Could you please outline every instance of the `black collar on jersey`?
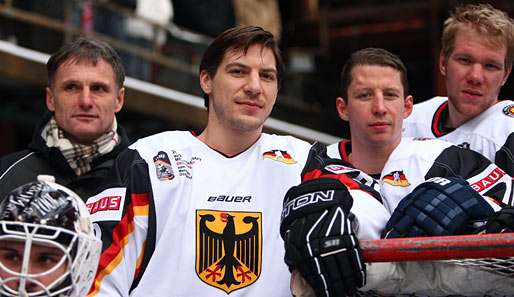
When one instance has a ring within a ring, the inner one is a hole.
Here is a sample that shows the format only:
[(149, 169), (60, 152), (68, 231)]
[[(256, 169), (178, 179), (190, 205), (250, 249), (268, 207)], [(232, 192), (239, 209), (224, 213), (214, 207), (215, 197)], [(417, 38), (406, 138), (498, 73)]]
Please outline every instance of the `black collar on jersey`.
[(374, 179), (378, 181), (381, 179), (381, 173), (378, 173), (374, 174), (369, 174), (369, 176), (370, 176)]
[(432, 132), (436, 137), (440, 137), (451, 132), (455, 130), (455, 128), (449, 128), (444, 126), (444, 124), (449, 118), (449, 116), (448, 101), (445, 101), (437, 108), (432, 120), (432, 126), (431, 124)]

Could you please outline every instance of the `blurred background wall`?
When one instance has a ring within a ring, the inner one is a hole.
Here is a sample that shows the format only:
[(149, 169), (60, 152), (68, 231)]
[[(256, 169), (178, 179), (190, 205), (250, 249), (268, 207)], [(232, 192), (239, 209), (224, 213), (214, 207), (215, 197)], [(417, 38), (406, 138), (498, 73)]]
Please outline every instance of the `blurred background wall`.
[[(260, 25), (278, 36), (287, 67), (285, 77), (272, 117), (281, 122), (268, 124), (267, 130), (278, 133), (292, 133), (311, 141), (318, 139), (327, 142), (342, 137), (348, 137), (347, 128), (337, 116), (334, 105), (335, 99), (339, 94), (339, 72), (345, 61), (353, 51), (366, 47), (383, 47), (400, 56), (408, 68), (411, 92), (417, 103), (445, 92), (437, 66), (440, 44), (441, 25), (456, 4), (486, 2), (514, 16), (514, 1), (362, 0), (121, 0), (0, 0), (0, 155), (25, 148), (30, 141), (35, 123), (45, 110), (46, 58), (64, 43), (82, 34), (93, 35), (110, 43), (122, 56), (128, 75), (125, 107), (118, 119), (127, 129), (132, 140), (164, 130), (183, 129), (201, 131), (206, 119), (197, 78), (198, 63), (204, 50), (213, 37), (230, 27), (240, 24)], [(512, 75), (502, 91), (500, 98), (514, 99), (513, 79)]]

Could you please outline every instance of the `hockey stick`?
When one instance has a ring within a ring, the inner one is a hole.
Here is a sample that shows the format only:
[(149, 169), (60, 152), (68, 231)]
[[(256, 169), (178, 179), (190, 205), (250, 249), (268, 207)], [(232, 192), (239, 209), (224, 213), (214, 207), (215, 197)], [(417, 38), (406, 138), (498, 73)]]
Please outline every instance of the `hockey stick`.
[(363, 253), (366, 262), (387, 262), (410, 261), (443, 260), (468, 259), (491, 258), (499, 258), (514, 257), (514, 233), (500, 233), (496, 234), (467, 235), (402, 238), (375, 240), (361, 240), (360, 243)]

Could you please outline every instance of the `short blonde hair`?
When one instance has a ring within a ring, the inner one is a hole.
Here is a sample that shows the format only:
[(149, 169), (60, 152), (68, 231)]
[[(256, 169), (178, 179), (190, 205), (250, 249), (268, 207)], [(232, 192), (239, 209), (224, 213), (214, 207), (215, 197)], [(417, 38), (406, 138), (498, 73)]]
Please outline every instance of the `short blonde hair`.
[(507, 51), (505, 62), (507, 68), (511, 68), (514, 58), (514, 21), (504, 12), (493, 7), (489, 4), (477, 4), (475, 5), (470, 4), (462, 6), (458, 6), (448, 19), (444, 23), (443, 33), (441, 41), (442, 47), (442, 52), (447, 59), (454, 50), (456, 35), (459, 29), (472, 28), (481, 34), (486, 35), (494, 42), (498, 41), (501, 44), (505, 44)]

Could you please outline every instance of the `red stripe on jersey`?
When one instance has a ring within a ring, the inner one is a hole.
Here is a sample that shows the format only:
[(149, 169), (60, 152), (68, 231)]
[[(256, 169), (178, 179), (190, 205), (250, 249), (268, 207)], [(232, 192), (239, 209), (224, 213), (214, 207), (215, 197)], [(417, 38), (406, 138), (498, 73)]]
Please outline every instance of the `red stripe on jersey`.
[(134, 229), (134, 207), (145, 206), (149, 205), (149, 198), (148, 194), (131, 194), (131, 201), (127, 206), (127, 211), (120, 221), (114, 228), (112, 234), (112, 241), (110, 246), (102, 252), (94, 283), (87, 296), (93, 296), (97, 294), (100, 288), (101, 283), (104, 277), (109, 274), (118, 266), (122, 259), (121, 258), (123, 254), (123, 248), (128, 242), (128, 238)]
[(444, 134), (439, 128), (441, 117), (442, 112), (446, 109), (448, 105), (448, 101), (446, 101), (440, 105), (437, 109), (434, 115), (432, 122), (432, 130), (433, 134), (437, 137), (443, 136)]
[[(149, 197), (147, 193), (143, 193), (145, 194), (133, 194), (131, 195), (131, 199), (134, 205), (134, 207), (138, 207), (138, 208), (146, 206), (149, 206)], [(144, 251), (142, 251), (142, 252), (138, 259), (134, 276), (134, 279), (136, 279), (140, 276), (143, 260), (142, 262)], [(148, 209), (146, 209), (145, 212), (146, 216), (148, 216)]]
[[(134, 275), (134, 279), (138, 279), (140, 277), (141, 271), (144, 255), (144, 249), (138, 257), (136, 265), (136, 269)], [(144, 243), (143, 246), (145, 245)]]
[(131, 200), (133, 205), (136, 206), (145, 206), (149, 205), (149, 195), (146, 193), (142, 194), (131, 194)]
[(349, 189), (361, 189), (360, 184), (345, 174), (326, 174), (321, 171), (322, 170), (316, 169), (315, 170), (308, 172), (304, 175), (303, 181), (305, 181), (320, 178), (331, 178), (339, 180), (342, 183)]
[(351, 140), (349, 140), (344, 139), (339, 142), (339, 151), (341, 159), (345, 161), (350, 162), (349, 159), (349, 155), (351, 151), (349, 151), (347, 148), (348, 145), (350, 149), (351, 150), (350, 141)]

